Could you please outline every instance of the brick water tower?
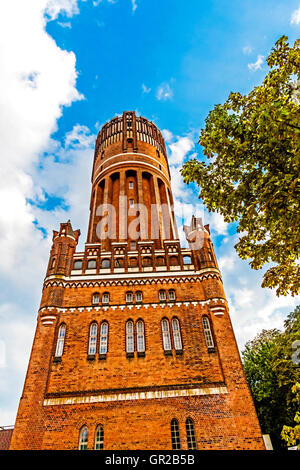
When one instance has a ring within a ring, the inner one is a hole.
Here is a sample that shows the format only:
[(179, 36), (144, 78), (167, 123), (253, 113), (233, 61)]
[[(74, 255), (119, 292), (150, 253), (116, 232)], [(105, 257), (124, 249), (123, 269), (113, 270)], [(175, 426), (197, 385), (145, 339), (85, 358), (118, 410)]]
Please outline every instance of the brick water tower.
[(88, 234), (84, 252), (75, 252), (80, 232), (72, 229), (70, 221), (60, 224), (60, 231), (53, 231), (53, 240), (30, 360), (11, 443), (11, 449), (144, 449), (160, 450), (181, 449), (265, 449), (252, 399), (242, 366), (229, 315), (227, 303), (208, 228), (200, 219), (193, 217), (190, 226), (184, 226), (189, 248), (181, 248), (173, 210), (173, 201), (167, 156), (163, 136), (154, 124), (132, 112), (124, 112), (122, 117), (116, 117), (104, 125), (98, 135), (95, 148)]

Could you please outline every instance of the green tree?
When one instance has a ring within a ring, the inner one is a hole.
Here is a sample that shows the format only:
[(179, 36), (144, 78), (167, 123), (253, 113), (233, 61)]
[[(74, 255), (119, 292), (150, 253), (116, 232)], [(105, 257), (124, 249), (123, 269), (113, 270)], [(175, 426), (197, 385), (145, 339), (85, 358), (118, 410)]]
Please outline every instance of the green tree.
[(224, 216), (225, 221), (238, 223), (237, 230), (241, 235), (235, 247), (238, 254), (242, 259), (250, 259), (250, 267), (260, 270), (265, 263), (271, 263), (271, 267), (265, 272), (262, 287), (276, 288), (277, 295), (296, 294), (300, 289), (299, 247), (300, 243), (299, 229), (300, 215), (299, 207), (300, 195), (299, 175), (300, 171), (300, 39), (290, 48), (287, 36), (282, 36), (276, 43), (267, 60), (270, 70), (261, 85), (256, 87), (247, 95), (231, 92), (226, 102), (215, 106), (206, 119), (205, 127), (201, 132), (199, 141), (203, 147), (203, 153), (207, 158), (206, 162), (193, 159), (185, 163), (181, 171), (186, 183), (195, 182), (200, 186), (200, 197), (210, 211), (216, 211)]
[[(285, 440), (288, 446), (295, 446), (296, 444), (299, 451), (300, 449), (300, 411), (297, 411), (294, 420), (296, 424), (294, 427), (284, 425), (281, 434), (282, 439)], [(300, 383), (296, 383), (292, 388), (292, 392), (296, 395), (296, 398), (298, 406), (298, 410), (300, 410)], [(298, 446), (297, 444), (297, 440), (298, 442)]]
[(251, 341), (246, 344), (242, 355), (244, 367), (247, 379), (251, 389), (260, 424), (264, 434), (270, 434), (274, 448), (286, 447), (285, 446), (280, 435), (284, 425), (291, 426), (297, 409), (297, 402), (292, 392), (292, 388), (296, 383), (300, 381), (300, 362), (294, 354), (293, 346), (295, 342), (300, 339), (300, 305), (293, 312), (289, 314), (284, 324), (284, 329), (281, 333), (278, 329), (264, 330)]

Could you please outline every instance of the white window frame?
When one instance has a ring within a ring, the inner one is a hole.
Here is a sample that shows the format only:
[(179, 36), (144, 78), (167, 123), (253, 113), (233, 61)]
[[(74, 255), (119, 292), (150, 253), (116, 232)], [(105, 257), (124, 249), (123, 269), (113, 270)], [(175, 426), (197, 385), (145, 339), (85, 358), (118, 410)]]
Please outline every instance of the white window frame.
[(102, 294), (102, 304), (108, 304), (110, 300), (110, 296), (108, 292), (106, 292)]
[(145, 332), (144, 321), (141, 319), (136, 322), (136, 329), (137, 347), (137, 352), (145, 352)]
[(88, 355), (90, 355), (92, 356), (96, 354), (97, 346), (97, 342), (98, 326), (96, 322), (92, 322), (91, 326), (90, 324), (89, 336), (89, 340)]
[(181, 351), (182, 349), (182, 342), (180, 324), (178, 318), (174, 317), (172, 320), (172, 325), (173, 339), (174, 349), (177, 350)]
[(176, 297), (175, 290), (172, 289), (168, 291), (169, 300), (176, 300)]
[(133, 301), (133, 293), (131, 292), (126, 292), (126, 303), (132, 303)]
[(66, 331), (66, 326), (64, 323), (60, 325), (58, 332), (56, 348), (55, 357), (62, 357), (64, 351), (64, 347)]
[(210, 321), (207, 316), (203, 316), (202, 318), (202, 322), (203, 328), (206, 344), (208, 348), (214, 348), (214, 343), (213, 336), (212, 334)]
[(164, 290), (160, 290), (159, 293), (159, 300), (161, 301), (165, 301), (166, 299), (166, 291)]
[(79, 438), (79, 444), (78, 449), (81, 450), (87, 450), (88, 442), (88, 428), (87, 426), (83, 426), (80, 431)]
[(92, 304), (94, 305), (98, 305), (100, 301), (100, 297), (99, 293), (94, 293), (92, 299)]
[(128, 189), (129, 188), (130, 189), (134, 189), (134, 182), (133, 181), (129, 181)]
[[(89, 259), (87, 263), (87, 269), (96, 269), (97, 263), (96, 259)], [(92, 266), (91, 268), (89, 265), (92, 261), (94, 264), (93, 268)]]
[(170, 333), (170, 329), (169, 320), (165, 318), (163, 318), (161, 322), (161, 329), (162, 333), (163, 345), (164, 351), (171, 351), (172, 349), (171, 337)]
[(108, 334), (109, 326), (107, 321), (103, 321), (101, 324), (100, 329), (100, 346), (99, 353), (102, 354), (107, 354), (108, 348)]
[[(74, 270), (78, 270), (82, 269), (82, 261), (81, 259), (79, 260), (75, 260), (74, 263), (73, 268)], [(80, 262), (80, 267), (76, 267), (76, 263), (78, 265)]]
[[(98, 425), (95, 432), (95, 437), (94, 450), (103, 450), (104, 446), (104, 429), (102, 425)], [(99, 446), (101, 448), (96, 448)], [(100, 432), (100, 436), (99, 438), (99, 434)]]
[(186, 424), (185, 422), (186, 427), (186, 431), (188, 447), (189, 450), (197, 450), (197, 443), (196, 439), (195, 428), (193, 419), (189, 417), (189, 418), (186, 419)]
[(172, 419), (171, 424), (171, 435), (172, 445), (172, 449), (175, 450), (181, 449), (181, 443), (179, 425), (177, 419)]
[(132, 320), (128, 320), (126, 323), (126, 352), (129, 353), (134, 353), (134, 324)]
[(142, 302), (143, 298), (143, 295), (141, 291), (137, 291), (135, 294), (135, 298), (136, 302)]
[(129, 200), (129, 208), (133, 208), (135, 204), (134, 200), (135, 199), (131, 198)]

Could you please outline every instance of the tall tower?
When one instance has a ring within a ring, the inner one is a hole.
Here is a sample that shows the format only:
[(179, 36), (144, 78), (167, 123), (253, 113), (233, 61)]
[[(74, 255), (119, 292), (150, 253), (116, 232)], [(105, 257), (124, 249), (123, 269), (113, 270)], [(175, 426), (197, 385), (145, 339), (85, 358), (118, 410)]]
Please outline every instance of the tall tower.
[(38, 315), (36, 332), (11, 444), (12, 449), (224, 449), (265, 449), (248, 385), (243, 370), (228, 311), (228, 307), (208, 227), (203, 225), (201, 219), (193, 217), (190, 226), (183, 227), (190, 247), (180, 247), (173, 209), (173, 202), (167, 156), (162, 135), (154, 124), (132, 112), (124, 112), (122, 117), (116, 117), (104, 125), (98, 135), (95, 148), (88, 234), (84, 252), (75, 252), (80, 230), (73, 231), (70, 220), (53, 233), (53, 242)]

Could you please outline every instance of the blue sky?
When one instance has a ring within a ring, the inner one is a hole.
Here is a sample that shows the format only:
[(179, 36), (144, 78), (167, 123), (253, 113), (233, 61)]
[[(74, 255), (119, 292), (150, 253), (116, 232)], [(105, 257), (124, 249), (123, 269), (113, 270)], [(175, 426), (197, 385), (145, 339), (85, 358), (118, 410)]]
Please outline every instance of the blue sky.
[(1, 146), (0, 235), (0, 425), (13, 424), (24, 380), (34, 332), (42, 285), (48, 259), (52, 232), (60, 223), (70, 218), (75, 229), (81, 228), (80, 250), (84, 245), (88, 220), (91, 168), (95, 138), (102, 124), (125, 110), (133, 110), (154, 121), (163, 132), (167, 145), (180, 234), (184, 215), (188, 217), (196, 210), (210, 224), (216, 252), (222, 272), (234, 327), (240, 348), (264, 328), (282, 327), (283, 318), (296, 306), (296, 300), (290, 297), (277, 298), (274, 292), (261, 288), (262, 272), (253, 272), (246, 261), (239, 260), (233, 247), (237, 239), (234, 225), (228, 226), (218, 214), (208, 214), (197, 199), (198, 189), (194, 186), (185, 187), (179, 173), (182, 163), (193, 155), (201, 158), (201, 149), (197, 143), (199, 132), (209, 111), (215, 104), (224, 102), (230, 91), (246, 92), (261, 82), (267, 71), (265, 60), (276, 40), (285, 33), (293, 43), (300, 35), (300, 0), (281, 1), (221, 0), (101, 0), (11, 0), (0, 4), (0, 142)]

